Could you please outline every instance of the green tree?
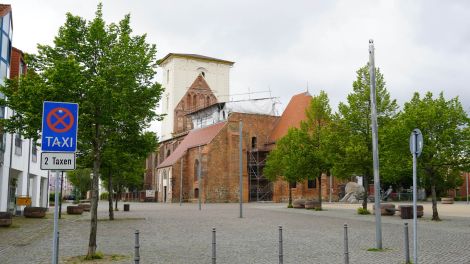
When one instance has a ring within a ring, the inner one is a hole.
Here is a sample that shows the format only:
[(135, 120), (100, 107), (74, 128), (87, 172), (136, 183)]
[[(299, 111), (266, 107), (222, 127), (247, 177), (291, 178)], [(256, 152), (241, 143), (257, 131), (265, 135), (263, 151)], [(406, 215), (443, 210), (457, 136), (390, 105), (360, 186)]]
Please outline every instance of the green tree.
[(80, 197), (76, 197), (76, 199), (82, 198), (87, 196), (86, 195), (87, 191), (91, 190), (91, 186), (92, 178), (91, 180), (92, 171), (91, 169), (85, 168), (83, 169), (75, 169), (77, 170), (67, 172), (67, 176), (69, 180), (73, 185), (79, 191)]
[[(130, 187), (133, 185), (141, 187), (143, 171), (142, 171), (145, 158), (146, 158), (149, 153), (156, 149), (157, 143), (157, 138), (155, 134), (151, 132), (146, 132), (142, 134), (137, 133), (133, 130), (126, 133), (116, 131), (112, 137), (109, 143), (103, 150), (103, 168), (102, 179), (106, 185), (109, 193), (108, 199), (109, 207), (109, 219), (114, 220), (113, 205), (113, 195), (114, 191), (126, 187)], [(127, 175), (138, 175), (138, 177), (130, 177)], [(113, 184), (114, 181), (118, 184)], [(116, 202), (116, 209), (117, 207), (117, 200)]]
[(324, 91), (320, 91), (319, 95), (313, 97), (308, 109), (306, 111), (307, 120), (301, 124), (301, 129), (306, 131), (309, 135), (314, 147), (310, 149), (311, 155), (315, 159), (311, 161), (311, 166), (315, 167), (314, 171), (318, 171), (318, 181), (319, 185), (318, 198), (321, 209), (322, 203), (321, 176), (325, 172), (329, 177), (331, 168), (332, 166), (330, 156), (328, 150), (328, 135), (329, 131), (328, 127), (331, 121), (332, 115), (328, 97)]
[(424, 144), (422, 153), (418, 160), (418, 174), (424, 186), (432, 195), (433, 220), (439, 220), (437, 205), (437, 194), (445, 194), (448, 189), (458, 187), (461, 183), (460, 173), (467, 168), (470, 161), (469, 148), (470, 137), (469, 130), (469, 119), (457, 97), (446, 101), (442, 93), (435, 99), (429, 91), (422, 97), (416, 92), (410, 101), (405, 103), (403, 111), (399, 114), (393, 130), (395, 135), (400, 136), (390, 148), (391, 156), (401, 156), (395, 159), (393, 166), (398, 171), (404, 172), (399, 179), (411, 181), (412, 175), (412, 157), (410, 153), (408, 140), (413, 129), (419, 128), (423, 135)]
[(98, 185), (103, 152), (117, 126), (122, 131), (132, 130), (143, 131), (151, 121), (161, 118), (154, 110), (161, 97), (162, 87), (154, 81), (157, 65), (155, 45), (151, 45), (146, 42), (146, 35), (132, 35), (130, 24), (130, 15), (126, 15), (118, 24), (111, 23), (107, 25), (103, 19), (101, 3), (97, 9), (94, 19), (88, 22), (83, 18), (67, 13), (65, 24), (61, 26), (55, 39), (53, 45), (38, 45), (38, 54), (26, 57), (30, 69), (25, 77), (21, 78), (21, 87), (17, 81), (8, 81), (0, 90), (9, 99), (2, 102), (17, 112), (10, 120), (2, 120), (3, 127), (10, 131), (20, 130), (26, 137), (37, 138), (41, 125), (42, 101), (56, 101), (75, 102), (79, 104), (79, 123), (78, 146), (79, 156), (93, 164), (91, 221), (87, 258), (94, 258), (96, 250)]
[[(353, 92), (348, 95), (347, 99), (347, 103), (340, 103), (337, 115), (333, 119), (334, 123), (330, 132), (333, 133), (330, 137), (329, 144), (330, 153), (334, 153), (333, 171), (336, 176), (346, 178), (356, 175), (362, 175), (365, 192), (362, 205), (365, 210), (367, 208), (368, 186), (373, 174), (371, 120), (371, 109), (369, 79), (369, 66), (367, 65), (358, 69), (356, 79), (353, 83)], [(381, 143), (381, 134), (396, 114), (397, 105), (395, 100), (392, 100), (386, 88), (384, 77), (378, 68), (376, 68), (376, 101), (379, 132), (379, 154)]]
[(307, 131), (303, 129), (294, 128), (290, 128), (287, 134), (276, 142), (275, 148), (269, 153), (263, 173), (269, 180), (273, 181), (280, 178), (289, 184), (289, 207), (292, 207), (292, 185), (297, 182), (307, 179), (315, 179), (321, 173), (315, 165), (316, 157), (310, 149), (315, 148), (314, 142)]

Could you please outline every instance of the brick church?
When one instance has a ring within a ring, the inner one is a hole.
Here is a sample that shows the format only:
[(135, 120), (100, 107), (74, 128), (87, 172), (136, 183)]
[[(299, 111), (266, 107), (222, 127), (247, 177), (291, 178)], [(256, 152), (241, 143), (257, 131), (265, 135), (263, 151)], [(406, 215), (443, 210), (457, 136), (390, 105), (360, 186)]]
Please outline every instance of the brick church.
[[(273, 98), (264, 98), (236, 101), (230, 101), (229, 84), (230, 69), (234, 62), (193, 54), (170, 53), (159, 61), (163, 71), (163, 84), (165, 91), (162, 100), (162, 110), (166, 115), (161, 127), (159, 148), (147, 158), (144, 188), (155, 191), (158, 202), (194, 202), (200, 198), (204, 202), (239, 202), (240, 148), (240, 126), (242, 131), (242, 156), (243, 201), (272, 201), (279, 202), (287, 200), (288, 192), (288, 184), (283, 181), (269, 182), (262, 173), (267, 155), (275, 146), (276, 141), (287, 133), (289, 127), (300, 127), (300, 122), (306, 118), (305, 111), (313, 97), (309, 93), (303, 93), (293, 96), (282, 115), (277, 115)], [(316, 198), (318, 193), (317, 181), (298, 182), (293, 190), (293, 198)], [(325, 175), (322, 179), (322, 194), (326, 199), (330, 194), (337, 199), (338, 193), (337, 182), (334, 177), (330, 178)]]

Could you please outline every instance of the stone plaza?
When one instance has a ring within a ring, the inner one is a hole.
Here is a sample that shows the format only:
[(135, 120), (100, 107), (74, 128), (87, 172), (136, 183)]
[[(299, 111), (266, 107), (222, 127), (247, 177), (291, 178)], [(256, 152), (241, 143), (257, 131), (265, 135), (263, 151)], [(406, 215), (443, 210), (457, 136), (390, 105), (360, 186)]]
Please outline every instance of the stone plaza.
[[(99, 203), (98, 250), (107, 255), (125, 255), (125, 258), (111, 263), (133, 263), (135, 229), (140, 231), (140, 263), (211, 263), (212, 235), (212, 227), (217, 229), (217, 263), (278, 263), (278, 225), (283, 227), (283, 241), (284, 263), (344, 263), (343, 230), (344, 223), (348, 225), (350, 263), (405, 263), (403, 238), (404, 234), (403, 227), (405, 222), (409, 223), (410, 252), (412, 256), (412, 220), (403, 220), (398, 216), (382, 216), (383, 243), (384, 251), (379, 252), (367, 251), (375, 246), (375, 219), (373, 215), (357, 215), (355, 211), (359, 204), (324, 203), (324, 211), (315, 211), (303, 209), (288, 209), (285, 204), (269, 203), (254, 203), (244, 204), (243, 218), (239, 219), (239, 204), (203, 204), (200, 212), (197, 204), (188, 204), (130, 203), (130, 212), (123, 212), (121, 203), (121, 210), (115, 213), (116, 221), (107, 221), (107, 203)], [(418, 252), (420, 263), (470, 263), (470, 225), (469, 221), (470, 205), (461, 202), (451, 205), (438, 205), (442, 221), (434, 222), (430, 220), (431, 203), (424, 203), (424, 217), (418, 220)], [(13, 227), (0, 229), (0, 263), (50, 263), (53, 216), (49, 213), (46, 219), (27, 219), (16, 216)], [(60, 263), (75, 263), (66, 261), (72, 256), (84, 255), (87, 249), (89, 232), (89, 212), (77, 217), (64, 214), (60, 224)]]

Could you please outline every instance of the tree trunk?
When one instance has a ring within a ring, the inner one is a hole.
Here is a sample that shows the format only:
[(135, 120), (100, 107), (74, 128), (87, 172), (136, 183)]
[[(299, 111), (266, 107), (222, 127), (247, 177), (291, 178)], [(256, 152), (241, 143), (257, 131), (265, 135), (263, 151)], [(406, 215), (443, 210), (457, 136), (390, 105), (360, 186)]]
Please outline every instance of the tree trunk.
[(440, 221), (440, 220), (437, 209), (437, 200), (435, 186), (434, 184), (431, 185), (432, 201), (432, 208), (433, 212), (432, 216), (432, 220), (436, 221)]
[(121, 192), (119, 188), (116, 192), (116, 196), (117, 195), (115, 199), (115, 206), (114, 210), (116, 211), (120, 210), (118, 208), (118, 200), (119, 200), (121, 196)]
[(318, 178), (318, 197), (320, 211), (322, 208), (322, 190), (321, 181), (322, 173), (320, 173), (320, 176)]
[(289, 185), (289, 194), (288, 203), (288, 207), (292, 207), (292, 186), (290, 182)]
[(368, 173), (365, 173), (364, 177), (363, 178), (363, 182), (364, 192), (362, 206), (365, 211), (367, 208), (368, 193), (368, 177), (369, 179)]
[(86, 258), (88, 259), (92, 259), (95, 257), (97, 245), (96, 246), (97, 226), (97, 214), (99, 185), (99, 181), (101, 161), (101, 147), (99, 142), (100, 132), (100, 126), (97, 124), (95, 124), (95, 140), (93, 143), (93, 169), (91, 206), (91, 211), (90, 209), (91, 217), (90, 232), (88, 250)]
[(109, 173), (108, 178), (108, 194), (109, 212), (109, 220), (114, 220), (113, 203), (113, 196), (112, 179), (112, 175), (113, 174)]

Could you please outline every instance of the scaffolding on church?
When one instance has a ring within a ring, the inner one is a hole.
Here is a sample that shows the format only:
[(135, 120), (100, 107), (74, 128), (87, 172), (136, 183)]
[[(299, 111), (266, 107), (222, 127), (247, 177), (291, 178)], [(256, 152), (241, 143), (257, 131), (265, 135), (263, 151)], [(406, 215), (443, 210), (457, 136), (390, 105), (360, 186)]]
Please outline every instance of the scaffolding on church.
[(256, 142), (252, 143), (252, 147), (248, 153), (248, 170), (249, 182), (250, 196), (249, 194), (250, 201), (254, 201), (258, 202), (263, 201), (272, 201), (273, 195), (273, 183), (266, 178), (264, 176), (262, 172), (264, 168), (267, 156), (269, 151), (256, 148)]

